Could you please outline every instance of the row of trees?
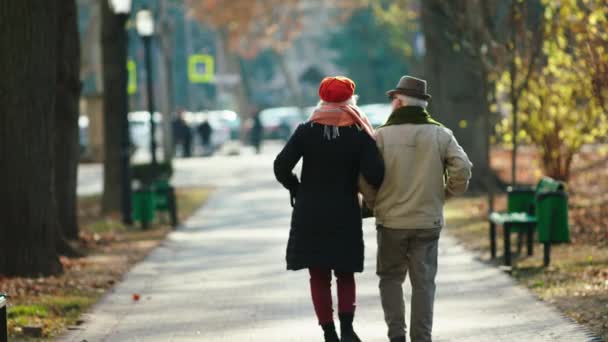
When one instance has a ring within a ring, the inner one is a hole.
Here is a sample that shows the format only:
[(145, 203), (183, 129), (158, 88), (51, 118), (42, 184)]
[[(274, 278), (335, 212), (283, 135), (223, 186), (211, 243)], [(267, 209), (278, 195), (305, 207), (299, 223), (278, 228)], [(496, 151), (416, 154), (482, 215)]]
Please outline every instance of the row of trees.
[[(78, 148), (78, 101), (80, 93), (80, 54), (76, 0), (51, 0), (42, 2), (30, 0), (15, 2), (1, 2), (0, 7), (0, 27), (2, 31), (0, 43), (0, 67), (4, 75), (0, 81), (0, 177), (3, 181), (2, 202), (0, 209), (0, 274), (34, 276), (55, 274), (63, 271), (58, 255), (74, 253), (67, 241), (79, 238), (76, 216), (76, 199)], [(230, 67), (236, 69), (241, 68), (243, 64), (239, 57), (250, 57), (262, 49), (269, 49), (280, 58), (299, 30), (299, 13), (298, 0), (275, 2), (204, 1), (190, 3), (195, 16), (218, 31), (224, 41)], [(107, 164), (115, 167), (106, 167), (103, 206), (106, 212), (119, 208), (120, 200), (117, 192), (119, 181), (117, 170), (120, 139), (113, 134), (120, 131), (119, 123), (121, 118), (105, 116)], [(104, 80), (106, 91), (120, 91), (115, 82), (122, 82), (121, 61), (112, 62), (109, 49), (119, 49), (116, 30), (122, 29), (109, 9), (106, 1), (101, 1), (103, 29), (101, 38), (104, 48)], [(114, 106), (120, 106), (119, 98), (126, 94), (114, 94), (115, 101), (106, 102), (105, 113), (125, 113)], [(288, 79), (296, 95), (297, 81)], [(286, 78), (290, 74), (285, 67)]]
[[(78, 30), (78, 6), (76, 0), (53, 0), (43, 1), (25, 0), (0, 3), (0, 69), (4, 75), (0, 81), (0, 177), (3, 181), (0, 211), (0, 275), (38, 276), (56, 274), (63, 271), (58, 255), (78, 256), (79, 252), (70, 242), (79, 239), (77, 216), (77, 175), (79, 156), (79, 101), (81, 89), (80, 72), (80, 38)], [(117, 212), (120, 207), (120, 171), (122, 132), (128, 128), (124, 127), (127, 101), (125, 60), (127, 47), (124, 17), (119, 17), (109, 8), (109, 1), (98, 1), (102, 15), (102, 33), (100, 37), (103, 49), (104, 109), (105, 148), (103, 209), (105, 213)]]
[[(79, 238), (76, 216), (76, 199), (78, 148), (78, 101), (80, 93), (80, 52), (77, 22), (77, 5), (75, 0), (55, 0), (43, 1), (26, 0), (0, 3), (1, 52), (0, 66), (3, 76), (0, 80), (0, 176), (3, 181), (2, 201), (0, 209), (0, 274), (34, 276), (55, 274), (63, 271), (58, 255), (74, 253), (67, 241)], [(273, 2), (217, 1), (203, 1), (190, 3), (195, 16), (218, 31), (224, 41), (230, 67), (235, 69), (241, 68), (243, 64), (239, 57), (250, 57), (262, 49), (270, 49), (280, 58), (299, 30), (299, 0)], [(118, 189), (119, 177), (116, 172), (119, 158), (117, 145), (121, 140), (114, 135), (122, 128), (117, 126), (121, 118), (105, 116), (107, 164), (115, 167), (106, 167), (103, 205), (106, 212), (116, 210), (120, 203), (119, 194), (111, 189)], [(113, 82), (122, 82), (121, 61), (112, 62), (109, 49), (118, 49), (116, 30), (122, 29), (109, 9), (107, 1), (101, 1), (103, 21), (102, 41), (104, 48), (104, 80), (106, 91), (121, 91)], [(106, 102), (105, 113), (125, 113), (114, 106), (120, 106), (119, 98), (126, 94), (114, 94), (115, 102)], [(297, 81), (287, 78), (296, 95)], [(290, 76), (285, 67), (286, 78)]]

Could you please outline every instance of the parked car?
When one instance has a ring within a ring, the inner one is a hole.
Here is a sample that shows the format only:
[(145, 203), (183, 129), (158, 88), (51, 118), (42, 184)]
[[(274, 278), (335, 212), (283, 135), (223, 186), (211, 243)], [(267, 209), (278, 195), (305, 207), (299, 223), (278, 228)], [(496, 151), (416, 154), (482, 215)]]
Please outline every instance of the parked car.
[(297, 127), (297, 125), (306, 120), (306, 117), (300, 108), (293, 106), (291, 107), (277, 107), (264, 109), (260, 113), (260, 117), (264, 131), (264, 139), (275, 139), (288, 140)]
[(392, 112), (392, 108), (390, 104), (379, 103), (377, 104), (371, 104), (363, 105), (359, 106), (361, 109), (367, 116), (370, 122), (375, 129), (385, 124), (388, 118)]
[[(135, 112), (128, 113), (130, 137), (131, 141), (135, 149), (141, 149), (145, 150), (149, 149), (150, 143), (150, 114), (146, 111), (139, 111)], [(162, 113), (156, 112), (154, 116), (154, 121), (156, 125), (155, 133), (157, 146), (162, 146), (163, 133), (162, 120)]]
[(215, 110), (207, 112), (209, 116), (217, 118), (224, 126), (228, 127), (229, 135), (229, 140), (239, 140), (241, 132), (241, 121), (237, 113), (233, 111), (227, 110)]

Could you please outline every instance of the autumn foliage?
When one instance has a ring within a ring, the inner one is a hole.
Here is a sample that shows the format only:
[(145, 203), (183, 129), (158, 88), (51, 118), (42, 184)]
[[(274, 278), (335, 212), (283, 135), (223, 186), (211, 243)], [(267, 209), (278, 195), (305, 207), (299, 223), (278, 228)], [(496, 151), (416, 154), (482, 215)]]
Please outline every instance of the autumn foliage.
[(254, 57), (261, 49), (270, 48), (280, 51), (285, 50), (297, 35), (301, 28), (299, 0), (266, 0), (262, 1), (240, 0), (188, 0), (190, 14), (199, 21), (208, 25), (224, 34), (231, 50), (237, 52), (244, 57)]
[[(543, 1), (545, 25), (541, 27), (543, 38), (541, 59), (542, 63), (532, 68), (526, 87), (522, 89), (517, 116), (521, 126), (517, 136), (518, 140), (534, 144), (540, 149), (544, 174), (564, 181), (570, 178), (570, 168), (574, 155), (586, 144), (605, 142), (605, 138), (608, 134), (608, 123), (603, 104), (602, 70), (599, 66), (605, 66), (607, 62), (608, 33), (606, 29), (608, 25), (606, 1), (580, 1)], [(511, 89), (513, 75), (507, 71), (503, 71), (496, 85), (497, 94), (508, 96)], [(510, 133), (511, 116), (501, 122), (498, 128), (506, 142), (512, 141), (513, 137)], [(514, 75), (521, 79), (521, 73), (526, 72), (526, 68), (518, 68), (520, 73)], [(525, 60), (515, 59), (517, 65), (526, 64)], [(507, 106), (507, 112), (514, 108)]]

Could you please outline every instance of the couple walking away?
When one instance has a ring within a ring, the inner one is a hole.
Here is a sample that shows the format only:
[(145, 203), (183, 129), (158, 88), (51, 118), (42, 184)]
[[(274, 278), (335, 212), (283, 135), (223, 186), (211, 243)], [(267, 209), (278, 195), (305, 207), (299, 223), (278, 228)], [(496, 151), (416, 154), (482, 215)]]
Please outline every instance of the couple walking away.
[[(377, 264), (381, 300), (390, 341), (406, 341), (405, 307), (402, 285), (409, 270), (412, 287), (410, 337), (413, 342), (431, 341), (439, 235), (443, 225), (443, 206), (445, 198), (465, 192), (471, 175), (472, 165), (450, 130), (431, 118), (426, 109), (431, 96), (427, 94), (426, 81), (404, 75), (395, 89), (388, 92), (393, 111), (385, 125), (375, 132), (366, 117), (356, 105), (355, 83), (346, 77), (327, 77), (321, 83), (319, 89), (320, 103), (308, 121), (300, 125), (275, 160), (274, 170), (277, 180), (290, 192), (293, 211), (286, 258), (288, 270), (309, 269), (312, 300), (316, 315), (324, 333), (325, 341), (360, 341), (353, 328), (356, 299), (355, 272), (363, 272), (364, 252), (360, 193), (376, 218), (378, 251)], [(331, 288), (332, 270), (337, 280), (338, 313), (341, 333), (339, 339), (334, 323)], [(300, 180), (292, 171), (301, 157), (303, 161)]]

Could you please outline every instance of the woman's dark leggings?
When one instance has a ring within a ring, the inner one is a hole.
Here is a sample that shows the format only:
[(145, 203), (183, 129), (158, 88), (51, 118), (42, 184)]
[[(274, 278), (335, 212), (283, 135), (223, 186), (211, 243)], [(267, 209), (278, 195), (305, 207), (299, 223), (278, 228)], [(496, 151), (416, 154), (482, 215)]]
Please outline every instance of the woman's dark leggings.
[[(331, 287), (332, 277), (330, 269), (318, 268), (309, 268), (310, 277), (311, 293), (315, 311), (320, 325), (333, 322), (333, 312)], [(353, 272), (342, 272), (334, 271), (337, 281), (338, 307), (338, 311), (341, 315), (343, 313), (352, 314), (355, 312), (356, 300), (356, 287)]]

